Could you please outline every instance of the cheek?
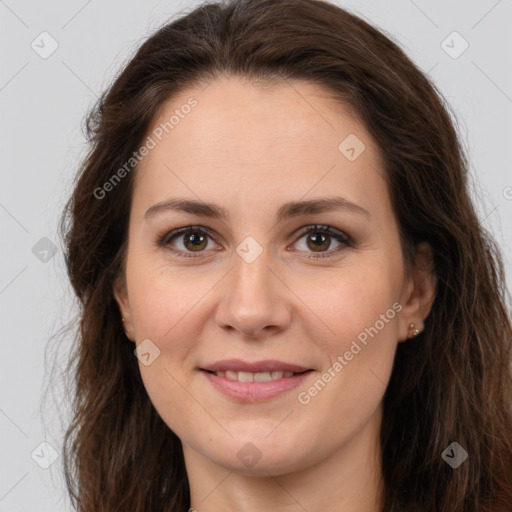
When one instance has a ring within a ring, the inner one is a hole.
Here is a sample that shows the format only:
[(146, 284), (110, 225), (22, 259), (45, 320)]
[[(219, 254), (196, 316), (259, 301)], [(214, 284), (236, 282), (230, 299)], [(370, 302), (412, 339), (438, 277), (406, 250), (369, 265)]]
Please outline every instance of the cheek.
[(187, 321), (201, 311), (201, 302), (215, 283), (215, 276), (211, 274), (194, 275), (194, 269), (171, 271), (168, 265), (162, 264), (161, 260), (156, 262), (133, 259), (132, 265), (127, 267), (128, 290), (130, 297), (130, 303), (135, 321), (138, 337), (154, 339), (155, 343), (162, 344), (168, 339), (173, 339), (175, 349), (180, 351), (180, 344), (188, 342), (186, 334), (193, 335), (191, 328), (195, 323)]
[[(309, 305), (314, 311), (321, 311), (322, 323), (330, 329), (321, 336), (319, 331), (310, 334), (326, 356), (326, 365), (321, 376), (322, 381), (313, 389), (303, 389), (306, 394), (302, 403), (309, 400), (316, 401), (318, 407), (327, 406), (330, 400), (334, 410), (344, 407), (344, 413), (351, 409), (356, 415), (361, 413), (365, 403), (370, 411), (378, 405), (387, 385), (391, 372), (398, 340), (398, 319), (402, 306), (398, 301), (400, 285), (400, 275), (395, 269), (388, 266), (375, 266), (373, 271), (371, 267), (366, 267), (364, 272), (352, 272), (330, 280), (329, 286), (322, 286), (323, 294), (311, 294)], [(342, 395), (344, 400), (332, 402), (332, 393)], [(324, 392), (323, 382), (330, 391)]]
[(383, 340), (394, 337), (398, 313), (401, 308), (397, 301), (401, 285), (400, 274), (393, 267), (382, 265), (366, 265), (358, 271), (355, 267), (346, 272), (333, 272), (324, 283), (310, 278), (309, 283), (305, 281), (297, 293), (312, 311), (318, 312), (318, 316), (328, 333), (319, 339), (317, 334), (314, 338), (321, 342), (326, 352), (334, 357), (349, 349), (352, 341), (358, 339), (362, 342), (370, 336), (369, 331)]
[(137, 345), (142, 347), (149, 340), (158, 348), (158, 352), (152, 352), (151, 363), (147, 365), (139, 361), (139, 369), (144, 385), (153, 405), (167, 425), (173, 430), (183, 434), (183, 425), (201, 424), (205, 420), (201, 415), (201, 408), (195, 407), (192, 396), (187, 390), (191, 376), (191, 365), (186, 362), (194, 360), (190, 356), (200, 335), (201, 323), (205, 321), (198, 318), (202, 310), (202, 300), (214, 284), (214, 278), (206, 276), (202, 279), (193, 278), (189, 272), (170, 272), (159, 263), (155, 264), (147, 261), (138, 261), (134, 258), (127, 266), (128, 291), (137, 335)]

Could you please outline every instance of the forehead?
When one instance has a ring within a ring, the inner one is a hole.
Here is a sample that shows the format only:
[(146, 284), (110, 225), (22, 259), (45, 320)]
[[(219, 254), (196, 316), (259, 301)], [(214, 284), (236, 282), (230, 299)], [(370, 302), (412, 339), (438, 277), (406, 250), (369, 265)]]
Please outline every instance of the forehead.
[(385, 190), (379, 151), (376, 143), (349, 107), (333, 99), (332, 94), (317, 84), (305, 82), (283, 82), (264, 87), (238, 78), (222, 78), (205, 85), (192, 87), (182, 91), (163, 104), (148, 133), (155, 145), (139, 164), (136, 174), (135, 196), (142, 196), (146, 203), (162, 200), (175, 191), (200, 198), (219, 199), (235, 190), (244, 201), (280, 196), (289, 200), (300, 198), (311, 192), (332, 192), (336, 189), (355, 201), (368, 194), (382, 195)]

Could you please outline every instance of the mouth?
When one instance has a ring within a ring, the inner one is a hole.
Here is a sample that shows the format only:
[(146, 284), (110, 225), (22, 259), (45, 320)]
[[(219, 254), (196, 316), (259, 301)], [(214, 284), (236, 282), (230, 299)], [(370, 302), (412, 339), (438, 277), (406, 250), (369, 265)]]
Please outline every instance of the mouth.
[(202, 372), (213, 387), (229, 398), (237, 402), (257, 402), (267, 400), (282, 394), (298, 386), (311, 374), (315, 372), (314, 369), (273, 360), (263, 361), (252, 363), (239, 360), (225, 360), (198, 369)]

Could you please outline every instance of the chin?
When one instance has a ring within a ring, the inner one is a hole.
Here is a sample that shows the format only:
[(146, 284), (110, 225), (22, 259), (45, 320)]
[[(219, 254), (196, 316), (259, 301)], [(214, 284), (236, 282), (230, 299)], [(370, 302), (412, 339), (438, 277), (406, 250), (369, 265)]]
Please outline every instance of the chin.
[(257, 432), (244, 431), (242, 435), (236, 435), (231, 431), (233, 437), (226, 436), (223, 441), (215, 443), (215, 450), (211, 451), (213, 443), (204, 449), (203, 455), (208, 458), (215, 464), (235, 473), (254, 476), (277, 476), (301, 470), (308, 466), (313, 465), (321, 459), (321, 454), (318, 446), (313, 443), (305, 443), (304, 439), (309, 439), (305, 433), (287, 431), (283, 429), (278, 435), (275, 422), (274, 425), (274, 432), (266, 427), (264, 435), (259, 428)]

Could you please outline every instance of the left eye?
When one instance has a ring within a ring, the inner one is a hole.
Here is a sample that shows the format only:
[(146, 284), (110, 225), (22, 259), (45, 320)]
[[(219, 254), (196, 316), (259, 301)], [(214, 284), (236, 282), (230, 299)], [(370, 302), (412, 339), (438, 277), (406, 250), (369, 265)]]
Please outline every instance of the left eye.
[[(306, 241), (306, 247), (305, 252), (312, 251), (307, 257), (311, 259), (316, 259), (330, 257), (345, 247), (351, 246), (352, 242), (349, 236), (342, 232), (334, 229), (329, 226), (310, 226), (301, 232), (296, 244), (305, 237)], [(201, 253), (210, 248), (208, 244), (209, 239), (213, 240), (213, 235), (208, 228), (188, 226), (188, 227), (177, 229), (168, 233), (161, 238), (158, 242), (160, 246), (168, 247), (180, 257), (198, 257), (194, 253)], [(339, 245), (334, 249), (328, 250), (331, 246), (333, 238)], [(181, 239), (181, 247), (176, 248), (175, 241)]]
[[(307, 249), (313, 249), (313, 253), (309, 254), (307, 258), (315, 259), (331, 257), (345, 247), (351, 246), (352, 242), (349, 236), (344, 233), (334, 229), (329, 226), (312, 226), (303, 231), (299, 239), (306, 238), (306, 245)], [(334, 239), (340, 244), (337, 248), (327, 251), (330, 248), (332, 239)]]

